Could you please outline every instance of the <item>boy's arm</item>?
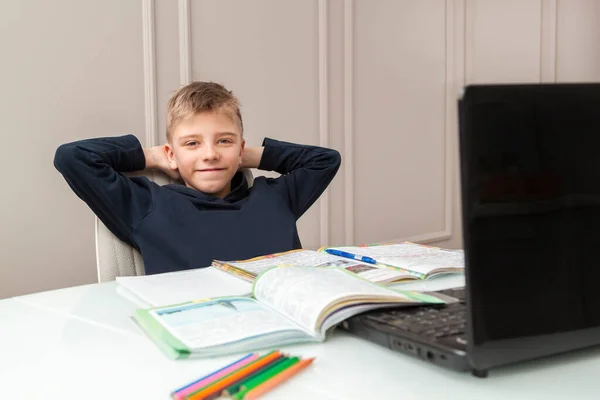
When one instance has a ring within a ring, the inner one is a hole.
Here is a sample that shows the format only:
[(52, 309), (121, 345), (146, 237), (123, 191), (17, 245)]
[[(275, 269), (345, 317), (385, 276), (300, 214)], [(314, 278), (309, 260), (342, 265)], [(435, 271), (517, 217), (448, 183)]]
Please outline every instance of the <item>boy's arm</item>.
[(151, 208), (150, 182), (146, 179), (125, 177), (121, 173), (145, 170), (146, 164), (145, 154), (137, 138), (131, 134), (126, 136), (90, 139), (64, 144), (57, 149), (54, 161), (55, 166), (78, 197), (83, 200), (108, 228), (122, 240), (131, 243), (129, 235), (143, 217), (147, 215)]
[(302, 145), (264, 138), (262, 156), (258, 168), (264, 170), (269, 170), (281, 173), (280, 177), (268, 181), (287, 199), (291, 209), (296, 218), (300, 218), (322, 194), (335, 176), (341, 164), (341, 157), (339, 152), (335, 150), (316, 146)]
[(263, 154), (264, 148), (262, 147), (248, 147), (244, 149), (241, 167), (244, 168), (258, 168)]

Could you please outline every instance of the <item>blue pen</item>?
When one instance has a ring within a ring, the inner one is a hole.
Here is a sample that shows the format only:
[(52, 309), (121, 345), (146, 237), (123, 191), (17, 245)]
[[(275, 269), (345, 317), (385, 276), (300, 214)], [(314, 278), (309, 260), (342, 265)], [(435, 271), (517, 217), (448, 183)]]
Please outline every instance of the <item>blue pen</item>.
[(330, 254), (361, 261), (367, 263), (373, 264), (377, 264), (377, 261), (372, 258), (358, 255), (339, 250), (333, 249), (325, 249), (326, 252)]

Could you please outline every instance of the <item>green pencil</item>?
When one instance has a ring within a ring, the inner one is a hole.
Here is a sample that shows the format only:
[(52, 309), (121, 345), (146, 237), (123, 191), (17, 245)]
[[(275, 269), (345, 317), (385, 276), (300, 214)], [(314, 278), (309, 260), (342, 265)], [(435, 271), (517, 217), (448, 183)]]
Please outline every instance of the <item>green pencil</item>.
[(233, 395), (232, 398), (238, 400), (242, 400), (246, 393), (256, 387), (272, 378), (285, 370), (300, 361), (299, 357), (292, 357), (284, 362), (279, 364), (275, 367), (264, 372), (250, 380), (243, 385), (238, 392)]
[(282, 355), (280, 358), (274, 360), (270, 363), (259, 369), (251, 373), (242, 379), (228, 387), (223, 390), (223, 395), (231, 396), (240, 390), (240, 388), (252, 379), (286, 361), (290, 358), (287, 356)]

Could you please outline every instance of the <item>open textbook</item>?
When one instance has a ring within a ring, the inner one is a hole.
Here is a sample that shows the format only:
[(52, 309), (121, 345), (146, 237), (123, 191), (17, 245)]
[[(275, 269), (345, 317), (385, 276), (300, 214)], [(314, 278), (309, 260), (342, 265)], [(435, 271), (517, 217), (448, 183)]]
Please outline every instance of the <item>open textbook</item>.
[(268, 347), (277, 347), (299, 342), (321, 342), (325, 340), (327, 331), (335, 325), (356, 314), (373, 309), (424, 304), (445, 304), (449, 299), (434, 293), (400, 292), (367, 281), (342, 269), (334, 267), (275, 267), (265, 271), (258, 276), (253, 285), (252, 297), (240, 297), (232, 296), (200, 300), (169, 306), (137, 310), (134, 318), (156, 344), (171, 358), (205, 357), (256, 350)]
[(412, 280), (417, 279), (414, 275), (408, 272), (371, 264), (348, 258), (332, 255), (322, 251), (306, 250), (294, 250), (290, 251), (257, 257), (245, 260), (230, 261), (214, 260), (211, 266), (252, 283), (260, 273), (275, 266), (301, 266), (324, 267), (334, 267), (348, 271), (374, 283), (385, 284), (385, 285), (406, 280)]
[[(435, 247), (410, 243), (377, 245), (336, 247), (323, 248), (318, 251), (308, 250), (296, 250), (243, 260), (230, 261), (214, 260), (212, 266), (245, 280), (252, 282), (258, 274), (274, 266), (307, 266), (322, 267), (331, 266), (344, 269), (372, 282), (387, 285), (409, 280), (426, 279), (443, 274), (464, 272), (464, 255), (462, 250), (448, 250)], [(359, 260), (365, 257), (373, 262), (368, 263)]]
[(376, 244), (360, 246), (330, 247), (324, 250), (339, 254), (345, 254), (347, 258), (352, 259), (356, 258), (367, 257), (375, 261), (379, 265), (383, 265), (400, 271), (409, 273), (418, 279), (427, 279), (441, 274), (456, 273), (464, 273), (464, 251), (438, 248), (433, 246), (404, 242), (405, 243), (383, 244)]

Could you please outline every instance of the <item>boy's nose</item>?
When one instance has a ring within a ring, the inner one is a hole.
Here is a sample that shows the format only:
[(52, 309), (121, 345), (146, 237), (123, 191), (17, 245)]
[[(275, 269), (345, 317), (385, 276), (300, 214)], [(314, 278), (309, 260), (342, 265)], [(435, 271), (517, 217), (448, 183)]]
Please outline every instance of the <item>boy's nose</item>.
[(218, 159), (218, 153), (214, 147), (209, 145), (207, 145), (203, 154), (203, 159), (209, 161), (213, 161)]

